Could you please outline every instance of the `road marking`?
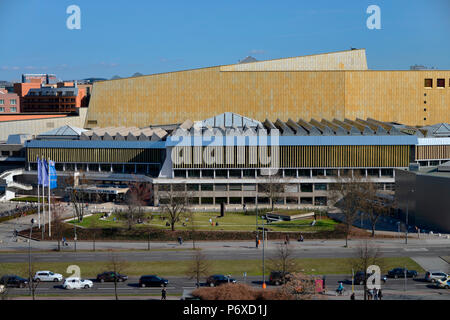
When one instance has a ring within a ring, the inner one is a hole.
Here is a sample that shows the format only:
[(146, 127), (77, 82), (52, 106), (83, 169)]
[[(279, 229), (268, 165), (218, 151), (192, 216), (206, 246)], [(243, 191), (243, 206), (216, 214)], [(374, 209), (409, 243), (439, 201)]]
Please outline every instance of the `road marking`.
[(428, 249), (426, 248), (404, 248), (404, 251), (428, 251)]

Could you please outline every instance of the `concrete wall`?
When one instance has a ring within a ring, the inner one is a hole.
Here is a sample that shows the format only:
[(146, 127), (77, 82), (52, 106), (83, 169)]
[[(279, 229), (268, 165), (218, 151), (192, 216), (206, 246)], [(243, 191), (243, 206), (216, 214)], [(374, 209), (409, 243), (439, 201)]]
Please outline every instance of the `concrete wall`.
[[(437, 232), (450, 232), (450, 175), (449, 177), (420, 174), (402, 170), (396, 170), (396, 195), (399, 207), (402, 211), (402, 218), (406, 213), (406, 208), (408, 203), (410, 225), (416, 225), (421, 226), (427, 230)], [(414, 188), (414, 193), (409, 192)]]
[(88, 108), (78, 108), (79, 112), (79, 116), (72, 116), (57, 118), (35, 119), (31, 120), (27, 120), (5, 121), (0, 122), (0, 140), (6, 140), (10, 134), (29, 134), (36, 135), (65, 125), (69, 125), (82, 128), (84, 124)]

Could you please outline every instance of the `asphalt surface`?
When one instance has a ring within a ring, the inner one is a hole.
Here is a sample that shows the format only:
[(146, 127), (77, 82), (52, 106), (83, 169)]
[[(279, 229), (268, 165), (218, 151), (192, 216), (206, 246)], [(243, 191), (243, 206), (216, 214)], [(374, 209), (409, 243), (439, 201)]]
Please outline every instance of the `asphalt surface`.
[[(400, 297), (414, 299), (431, 299), (450, 300), (450, 290), (436, 288), (431, 284), (419, 278), (416, 279), (408, 278), (405, 285), (405, 279), (388, 279), (386, 283), (382, 285), (384, 299), (399, 299)], [(36, 295), (56, 295), (64, 297), (69, 296), (76, 296), (82, 299), (82, 297), (97, 296), (114, 295), (114, 283), (110, 282), (101, 283), (94, 280), (96, 279), (91, 279), (94, 283), (93, 287), (88, 289), (68, 290), (62, 288), (62, 282), (57, 283), (51, 282), (42, 282), (37, 286)], [(327, 296), (331, 299), (349, 299), (349, 295), (351, 291), (351, 275), (326, 275)], [(136, 295), (144, 295), (153, 296), (161, 294), (161, 287), (141, 288), (138, 285), (139, 277), (131, 277), (126, 281), (117, 284), (117, 291), (119, 295), (129, 296)], [(165, 277), (170, 281), (166, 289), (168, 295), (177, 295), (181, 296), (184, 290), (192, 290), (196, 288), (195, 281), (181, 277)], [(257, 288), (262, 288), (262, 276), (253, 276), (245, 278), (241, 276), (232, 276), (240, 283), (245, 283)], [(8, 295), (29, 295), (29, 288), (9, 288)], [(336, 297), (334, 291), (341, 280), (346, 290), (343, 296)], [(362, 298), (363, 294), (363, 286), (355, 284), (354, 288), (357, 296)], [(267, 290), (278, 288), (267, 283)], [(207, 284), (203, 282), (199, 285), (203, 288)]]
[[(208, 259), (219, 260), (225, 260), (260, 259), (262, 256), (262, 246), (256, 249), (252, 242), (237, 242), (233, 243), (209, 243), (197, 244)], [(116, 251), (115, 254), (128, 261), (151, 261), (174, 260), (190, 260), (193, 254), (191, 243), (184, 243), (183, 245), (169, 244), (165, 248), (139, 251)], [(309, 244), (294, 242), (291, 243), (292, 253), (292, 257), (299, 258), (347, 258), (355, 256), (355, 250), (352, 248), (344, 248), (342, 242), (330, 242), (322, 245)], [(450, 246), (439, 244), (431, 244), (423, 243), (420, 245), (411, 245), (407, 246), (399, 245), (390, 247), (386, 244), (380, 243), (379, 250), (383, 257), (429, 257), (450, 256)], [(110, 253), (106, 251), (79, 251), (75, 252), (72, 247), (65, 247), (61, 252), (36, 252), (32, 253), (32, 257), (33, 261), (47, 262), (58, 261), (62, 262), (67, 261), (71, 262), (84, 261), (104, 261), (109, 260)], [(22, 250), (15, 253), (4, 253), (0, 252), (0, 262), (28, 262), (28, 254), (27, 250)], [(277, 252), (277, 247), (280, 241), (272, 241), (272, 243), (266, 247), (265, 252), (266, 258)], [(51, 248), (55, 247), (55, 243), (51, 243)], [(92, 250), (91, 242), (88, 247)], [(28, 249), (28, 244), (24, 248)], [(96, 244), (97, 249), (100, 246)], [(353, 244), (356, 246), (357, 242)]]

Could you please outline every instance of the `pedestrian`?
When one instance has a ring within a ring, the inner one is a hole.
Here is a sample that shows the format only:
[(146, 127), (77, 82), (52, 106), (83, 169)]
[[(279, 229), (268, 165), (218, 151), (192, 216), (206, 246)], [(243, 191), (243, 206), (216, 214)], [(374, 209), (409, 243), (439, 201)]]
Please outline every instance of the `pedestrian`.
[(286, 235), (285, 239), (285, 243), (288, 244), (289, 244), (289, 235)]
[(373, 298), (375, 298), (372, 300), (378, 300), (378, 291), (376, 288), (372, 290), (374, 290)]
[(351, 300), (355, 300), (355, 293), (353, 292), (350, 297)]
[(259, 244), (258, 234), (256, 234), (256, 248), (258, 248)]
[(161, 300), (166, 300), (166, 289), (164, 285), (161, 292)]
[(372, 300), (372, 295), (371, 290), (368, 289), (367, 292), (367, 300)]
[(383, 297), (381, 289), (382, 288), (378, 289), (378, 299), (381, 300), (382, 300), (382, 295)]

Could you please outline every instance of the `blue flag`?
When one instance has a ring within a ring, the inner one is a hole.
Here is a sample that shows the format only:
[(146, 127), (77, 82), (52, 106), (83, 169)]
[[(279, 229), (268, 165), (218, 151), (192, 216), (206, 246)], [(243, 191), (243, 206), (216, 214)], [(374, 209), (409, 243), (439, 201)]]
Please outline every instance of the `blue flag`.
[(48, 165), (45, 159), (42, 160), (41, 169), (42, 169), (41, 172), (42, 178), (41, 176), (43, 186), (47, 186), (49, 185), (48, 172)]
[(38, 183), (39, 185), (42, 184), (42, 174), (41, 161), (38, 156), (37, 159), (37, 171)]
[(55, 166), (55, 162), (51, 160), (50, 159), (48, 165), (49, 171), (49, 177), (50, 189), (58, 188), (57, 187), (57, 178)]

